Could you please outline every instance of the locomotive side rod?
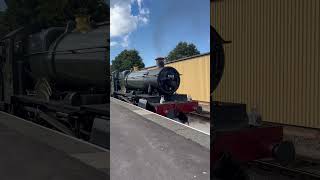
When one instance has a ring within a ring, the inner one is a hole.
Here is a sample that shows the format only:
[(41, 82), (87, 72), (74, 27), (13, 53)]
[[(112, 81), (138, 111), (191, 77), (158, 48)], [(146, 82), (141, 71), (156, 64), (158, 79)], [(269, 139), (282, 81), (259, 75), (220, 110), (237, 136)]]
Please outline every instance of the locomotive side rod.
[(63, 125), (63, 124), (59, 122), (54, 118), (50, 116), (38, 109), (30, 107), (24, 106), (24, 108), (26, 111), (35, 113), (38, 118), (40, 118), (53, 126), (64, 133), (71, 136), (74, 136), (74, 133)]
[(18, 102), (22, 102), (22, 103), (39, 105), (44, 106), (52, 110), (59, 111), (66, 113), (73, 113), (80, 112), (80, 107), (73, 106), (64, 104), (60, 102), (52, 100), (48, 102), (49, 101), (42, 100), (38, 98), (26, 96), (24, 95), (21, 95), (17, 96), (13, 96), (13, 100)]

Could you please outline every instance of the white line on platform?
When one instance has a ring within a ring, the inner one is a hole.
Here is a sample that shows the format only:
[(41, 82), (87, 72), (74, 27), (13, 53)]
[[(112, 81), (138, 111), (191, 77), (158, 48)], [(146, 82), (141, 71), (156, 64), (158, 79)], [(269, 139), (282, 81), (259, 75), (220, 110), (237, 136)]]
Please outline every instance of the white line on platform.
[(151, 112), (140, 110), (134, 110), (134, 112), (140, 115), (146, 115), (153, 114)]

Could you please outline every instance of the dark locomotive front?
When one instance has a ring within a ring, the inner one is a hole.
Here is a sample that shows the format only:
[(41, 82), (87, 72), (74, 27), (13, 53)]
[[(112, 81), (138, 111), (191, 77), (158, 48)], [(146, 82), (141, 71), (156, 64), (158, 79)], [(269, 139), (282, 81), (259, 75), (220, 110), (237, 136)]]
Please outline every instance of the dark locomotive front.
[(223, 45), (225, 43), (215, 29), (211, 25), (211, 52), (212, 56), (211, 65), (211, 91), (211, 103), (210, 107), (211, 115), (211, 123), (210, 127), (211, 133), (211, 166), (213, 171), (211, 174), (222, 179), (241, 179), (246, 176), (241, 169), (241, 165), (250, 161), (268, 158), (271, 158), (276, 160), (283, 165), (286, 165), (295, 159), (295, 149), (292, 143), (287, 141), (283, 141), (283, 126), (278, 126), (262, 125), (253, 127), (249, 125), (247, 112), (246, 108), (246, 104), (228, 103), (215, 101), (213, 98), (213, 91), (216, 90), (221, 79), (225, 61)]
[(164, 67), (164, 58), (156, 58), (157, 66), (155, 69), (150, 69), (138, 71), (131, 71), (133, 72), (125, 71), (120, 73), (118, 72), (113, 72), (113, 82), (114, 90), (113, 95), (118, 98), (137, 105), (148, 110), (152, 111), (156, 113), (179, 121), (183, 123), (187, 123), (188, 121), (186, 114), (196, 111), (200, 111), (201, 109), (197, 101), (189, 100), (186, 94), (176, 94), (180, 84), (180, 74), (175, 68), (171, 67)]

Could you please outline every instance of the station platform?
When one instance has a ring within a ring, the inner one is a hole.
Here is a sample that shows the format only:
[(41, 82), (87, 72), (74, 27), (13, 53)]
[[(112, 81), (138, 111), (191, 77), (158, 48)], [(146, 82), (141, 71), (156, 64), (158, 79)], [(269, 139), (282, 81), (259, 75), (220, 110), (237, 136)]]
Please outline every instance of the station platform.
[(153, 113), (127, 103), (111, 98), (110, 103), (110, 114), (111, 118), (110, 125), (110, 141), (111, 145), (110, 154), (110, 179), (143, 180), (205, 180), (210, 179), (210, 148), (209, 150), (210, 135), (196, 131), (196, 130)]
[(42, 180), (46, 179), (55, 180), (89, 180), (87, 179), (104, 180), (109, 179), (109, 151), (94, 145), (49, 129), (43, 127), (4, 112), (0, 112), (0, 177), (4, 180)]

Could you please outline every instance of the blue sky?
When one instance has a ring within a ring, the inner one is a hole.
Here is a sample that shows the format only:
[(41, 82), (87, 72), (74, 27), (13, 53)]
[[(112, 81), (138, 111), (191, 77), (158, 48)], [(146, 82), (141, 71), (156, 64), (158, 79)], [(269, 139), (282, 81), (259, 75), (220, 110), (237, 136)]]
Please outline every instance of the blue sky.
[(151, 66), (155, 64), (154, 59), (159, 56), (167, 56), (168, 52), (174, 48), (179, 41), (185, 41), (189, 43), (194, 43), (197, 47), (200, 53), (205, 53), (210, 51), (210, 0), (123, 0), (111, 0), (110, 4), (111, 8), (111, 55), (110, 60), (113, 60), (123, 49), (134, 49), (138, 50), (146, 66)]

